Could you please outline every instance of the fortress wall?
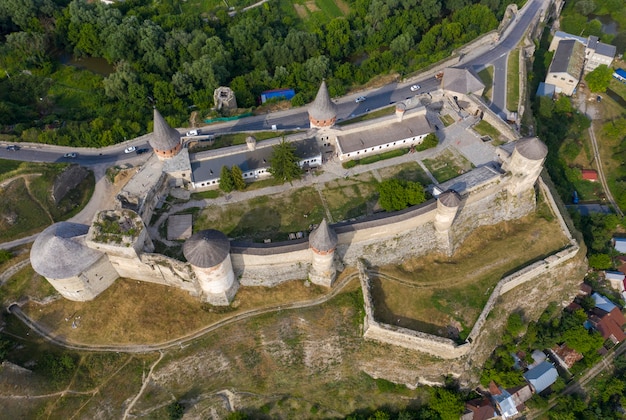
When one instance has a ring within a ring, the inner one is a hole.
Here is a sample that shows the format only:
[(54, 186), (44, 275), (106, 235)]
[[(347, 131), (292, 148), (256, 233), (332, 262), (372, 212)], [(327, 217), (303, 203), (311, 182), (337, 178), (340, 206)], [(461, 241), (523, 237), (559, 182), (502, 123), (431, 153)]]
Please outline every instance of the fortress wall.
[(519, 138), (519, 134), (512, 129), (510, 125), (500, 118), (497, 114), (492, 111), (482, 98), (472, 94), (465, 96), (469, 101), (482, 112), (482, 119), (484, 120), (494, 127), (504, 136), (510, 141), (515, 140)]
[(152, 283), (175, 287), (186, 291), (193, 295), (199, 294), (196, 285), (196, 281), (191, 272), (186, 264), (159, 254), (142, 254), (141, 259), (137, 258), (125, 258), (114, 256), (109, 256), (109, 260), (121, 277), (129, 278)]
[[(311, 251), (307, 245), (305, 249), (299, 249), (286, 252), (264, 255), (231, 252), (231, 257), (235, 276), (239, 278), (240, 284), (246, 286), (262, 286), (269, 287), (277, 285), (285, 281), (300, 279), (307, 279), (312, 259)], [(280, 248), (272, 248), (276, 252)]]
[(452, 340), (416, 331), (377, 322), (374, 317), (374, 306), (372, 297), (370, 293), (370, 281), (369, 277), (365, 272), (363, 263), (359, 260), (357, 264), (359, 269), (359, 278), (364, 298), (365, 313), (364, 326), (364, 338), (371, 340), (383, 342), (414, 350), (425, 352), (435, 356), (447, 359), (457, 358), (467, 353), (470, 349), (470, 344), (458, 345)]

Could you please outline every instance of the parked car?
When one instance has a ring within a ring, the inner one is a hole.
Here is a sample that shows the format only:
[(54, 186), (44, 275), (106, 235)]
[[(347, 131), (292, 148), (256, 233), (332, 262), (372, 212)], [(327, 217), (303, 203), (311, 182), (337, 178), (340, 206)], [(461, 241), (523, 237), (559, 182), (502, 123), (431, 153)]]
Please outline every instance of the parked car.
[(64, 158), (75, 158), (77, 157), (77, 153), (73, 153), (74, 152), (70, 153), (66, 153), (64, 154)]
[(139, 148), (141, 149), (137, 149), (136, 152), (137, 155), (140, 155), (149, 151), (149, 149), (147, 148)]
[(421, 87), (422, 86), (415, 84), (417, 85), (412, 85), (410, 88), (411, 91), (414, 92), (418, 91)]
[(8, 145), (6, 149), (10, 151), (16, 151), (20, 150), (20, 146), (14, 145)]
[(197, 136), (199, 133), (199, 131), (197, 130), (191, 130), (186, 133), (186, 136)]
[(136, 151), (136, 147), (134, 146), (131, 146), (127, 147), (124, 151), (124, 153), (128, 154), (129, 153), (135, 152)]
[(357, 103), (363, 102), (367, 99), (366, 98), (365, 96), (359, 96), (359, 97), (355, 99), (356, 104)]

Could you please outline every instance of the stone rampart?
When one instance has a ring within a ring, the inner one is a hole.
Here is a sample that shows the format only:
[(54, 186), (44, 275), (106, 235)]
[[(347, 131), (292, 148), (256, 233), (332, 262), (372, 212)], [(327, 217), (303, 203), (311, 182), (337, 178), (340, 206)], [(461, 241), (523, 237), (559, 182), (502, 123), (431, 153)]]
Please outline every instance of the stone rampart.
[(370, 280), (365, 271), (364, 264), (358, 260), (359, 278), (364, 298), (365, 313), (363, 334), (365, 339), (383, 342), (414, 350), (425, 352), (438, 357), (449, 359), (460, 357), (467, 353), (471, 349), (469, 344), (458, 345), (453, 341), (449, 339), (436, 336), (425, 333), (391, 325), (377, 322), (374, 316), (375, 310), (372, 297), (370, 293)]
[(517, 132), (513, 130), (511, 126), (507, 123), (489, 108), (482, 98), (474, 94), (466, 95), (466, 97), (474, 106), (481, 111), (483, 119), (499, 131), (509, 142), (517, 139), (521, 136)]

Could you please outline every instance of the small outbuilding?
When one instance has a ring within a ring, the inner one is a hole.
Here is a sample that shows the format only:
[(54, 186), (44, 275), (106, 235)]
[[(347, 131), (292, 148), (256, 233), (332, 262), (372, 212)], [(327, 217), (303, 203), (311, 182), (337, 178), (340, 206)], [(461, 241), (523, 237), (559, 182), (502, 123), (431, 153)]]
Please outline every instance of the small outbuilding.
[(587, 180), (592, 182), (596, 182), (598, 179), (598, 173), (596, 170), (592, 169), (582, 169), (581, 172), (582, 178), (583, 180)]

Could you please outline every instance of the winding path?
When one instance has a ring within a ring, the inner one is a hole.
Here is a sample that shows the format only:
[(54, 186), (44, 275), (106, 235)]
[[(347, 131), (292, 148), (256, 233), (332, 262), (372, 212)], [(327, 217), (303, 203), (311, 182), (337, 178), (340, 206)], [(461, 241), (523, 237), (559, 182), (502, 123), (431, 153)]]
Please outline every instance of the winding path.
[(233, 324), (242, 320), (268, 313), (279, 311), (305, 308), (319, 305), (328, 301), (336, 296), (354, 279), (358, 277), (358, 273), (352, 273), (337, 283), (328, 294), (309, 300), (291, 303), (275, 305), (254, 309), (237, 314), (209, 325), (196, 331), (169, 341), (153, 344), (111, 345), (104, 345), (73, 343), (65, 338), (56, 335), (49, 330), (27, 316), (16, 302), (8, 306), (7, 311), (15, 316), (36, 333), (49, 342), (63, 348), (82, 351), (140, 353), (147, 353), (165, 350), (181, 346), (227, 325)]

